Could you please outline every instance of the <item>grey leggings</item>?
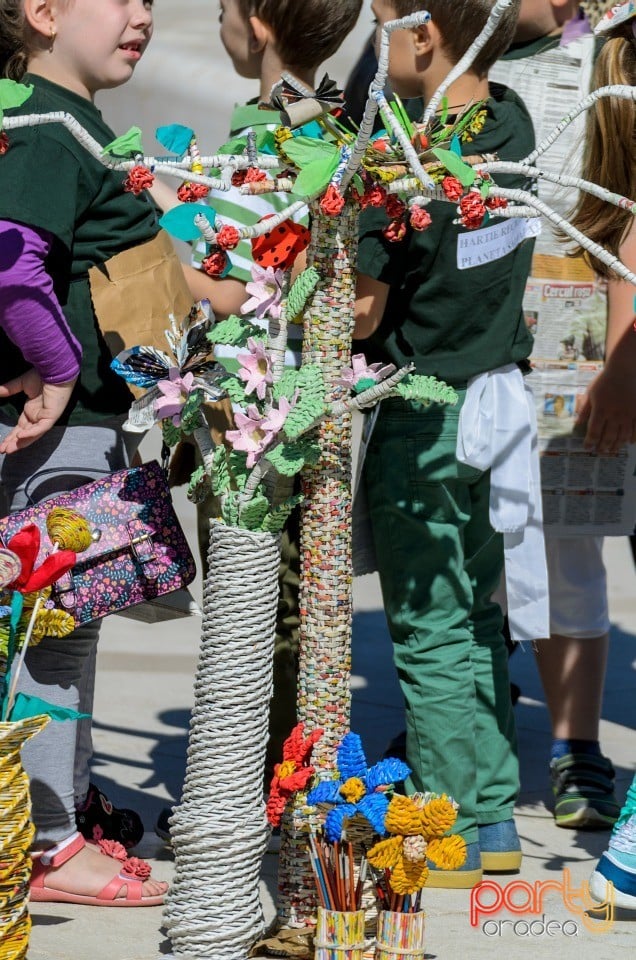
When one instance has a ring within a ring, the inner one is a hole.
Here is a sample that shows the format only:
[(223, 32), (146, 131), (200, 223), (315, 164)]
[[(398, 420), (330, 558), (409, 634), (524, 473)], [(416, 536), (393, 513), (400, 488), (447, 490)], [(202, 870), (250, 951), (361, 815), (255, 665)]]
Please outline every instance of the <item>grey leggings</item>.
[[(25, 450), (0, 458), (0, 515), (5, 515), (128, 466), (137, 437), (122, 434), (122, 417), (89, 426), (54, 428)], [(88, 787), (88, 770), (92, 748), (89, 722), (51, 721), (45, 730), (26, 744), (23, 750), (23, 763), (30, 777), (34, 822), (36, 826), (35, 849), (57, 844), (75, 831), (75, 797), (82, 798)], [(100, 625), (98, 621), (80, 627), (70, 636), (60, 639), (46, 637), (38, 646), (29, 648), (19, 684), (20, 690), (55, 704), (77, 710), (92, 713), (95, 657)], [(10, 425), (0, 417), (0, 439), (10, 431)], [(76, 787), (73, 781), (77, 745)]]

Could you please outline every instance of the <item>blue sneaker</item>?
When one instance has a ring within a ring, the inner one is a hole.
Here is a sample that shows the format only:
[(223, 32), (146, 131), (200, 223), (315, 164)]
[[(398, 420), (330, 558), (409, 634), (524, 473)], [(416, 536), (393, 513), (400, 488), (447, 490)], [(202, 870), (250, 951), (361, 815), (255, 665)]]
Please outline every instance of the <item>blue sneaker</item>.
[(466, 845), (467, 854), (466, 861), (461, 868), (454, 870), (445, 870), (437, 868), (429, 859), (428, 863), (429, 872), (425, 887), (457, 889), (470, 889), (481, 882), (483, 873), (480, 854), (479, 843), (475, 842)]
[(517, 872), (520, 868), (522, 860), (522, 854), (520, 842), (513, 818), (496, 823), (478, 826), (479, 840), (479, 846), (483, 871), (487, 873), (498, 872)]
[(628, 792), (625, 804), (611, 837), (607, 851), (602, 856), (590, 880), (589, 889), (594, 900), (604, 903), (613, 898), (614, 906), (636, 911), (636, 778)]

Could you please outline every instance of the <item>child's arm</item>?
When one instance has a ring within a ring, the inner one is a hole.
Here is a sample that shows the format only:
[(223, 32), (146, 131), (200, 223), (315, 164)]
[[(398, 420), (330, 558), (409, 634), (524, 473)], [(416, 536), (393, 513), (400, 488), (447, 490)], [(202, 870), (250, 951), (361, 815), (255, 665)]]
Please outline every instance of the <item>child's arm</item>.
[(390, 286), (364, 274), (358, 274), (356, 288), (354, 339), (366, 339), (374, 333), (380, 324), (386, 307)]
[[(636, 441), (636, 332), (634, 325), (636, 314), (634, 299), (636, 288), (626, 281), (610, 280), (608, 288), (608, 322), (606, 342), (606, 365), (588, 389), (578, 423), (587, 421), (587, 430), (585, 440), (586, 449), (597, 451), (601, 453), (617, 453), (623, 444)], [(621, 259), (632, 270), (636, 269), (636, 227), (633, 226), (621, 247)]]
[(185, 277), (194, 300), (209, 299), (213, 311), (217, 319), (225, 319), (231, 314), (239, 314), (241, 306), (248, 298), (245, 285), (242, 281), (229, 277), (222, 279), (213, 279), (200, 270), (188, 265), (182, 264)]
[(48, 383), (63, 383), (77, 377), (80, 368), (81, 346), (71, 331), (53, 288), (53, 282), (46, 269), (45, 262), (53, 240), (46, 232), (8, 221), (0, 221), (0, 248), (2, 252), (0, 263), (0, 325), (25, 358)]
[(53, 288), (53, 283), (45, 267), (45, 261), (51, 247), (52, 239), (48, 233), (9, 221), (0, 221), (0, 325), (25, 358), (35, 369), (0, 387), (0, 397), (7, 397), (24, 391), (29, 398), (18, 425), (5, 440), (0, 448), (0, 452), (7, 453), (26, 445), (46, 432), (59, 417), (67, 405), (80, 368), (81, 346), (71, 332)]

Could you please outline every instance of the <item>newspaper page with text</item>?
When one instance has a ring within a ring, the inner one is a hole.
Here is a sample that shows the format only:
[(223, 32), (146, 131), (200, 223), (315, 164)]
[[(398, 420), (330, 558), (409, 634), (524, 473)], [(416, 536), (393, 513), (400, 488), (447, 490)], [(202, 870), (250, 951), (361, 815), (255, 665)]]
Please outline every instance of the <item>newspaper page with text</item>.
[[(584, 451), (584, 430), (574, 428), (586, 389), (603, 366), (607, 310), (606, 285), (581, 258), (567, 256), (572, 247), (557, 237), (550, 225), (545, 224), (535, 243), (531, 276), (527, 284), (524, 305), (525, 321), (534, 338), (530, 381), (535, 397), (538, 423), (545, 533), (565, 536), (583, 534), (619, 535), (633, 532), (636, 521), (636, 447), (624, 448), (618, 457), (606, 457)], [(524, 57), (498, 62), (489, 77), (513, 88), (524, 100), (534, 122), (537, 143), (541, 142), (590, 90), (595, 40), (590, 34), (561, 47), (553, 37), (548, 48)], [(585, 118), (582, 114), (540, 159), (542, 168), (555, 174), (580, 172), (585, 133)], [(572, 191), (540, 179), (538, 187), (539, 197), (567, 218), (573, 207)]]

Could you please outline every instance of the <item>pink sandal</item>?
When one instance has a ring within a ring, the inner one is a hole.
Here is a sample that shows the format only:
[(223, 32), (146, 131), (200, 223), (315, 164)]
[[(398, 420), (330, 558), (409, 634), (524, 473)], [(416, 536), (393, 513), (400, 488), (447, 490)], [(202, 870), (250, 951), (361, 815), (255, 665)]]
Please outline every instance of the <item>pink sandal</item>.
[[(81, 833), (76, 833), (56, 846), (34, 856), (30, 886), (30, 899), (35, 902), (54, 902), (113, 907), (128, 907), (157, 906), (163, 904), (165, 894), (148, 897), (142, 897), (143, 883), (150, 875), (150, 864), (135, 857), (123, 860), (121, 871), (95, 896), (80, 895), (54, 889), (45, 886), (45, 880), (50, 870), (59, 867), (81, 851), (87, 843)], [(125, 897), (117, 896), (126, 887)], [(102, 848), (102, 852), (110, 856), (112, 852)]]

